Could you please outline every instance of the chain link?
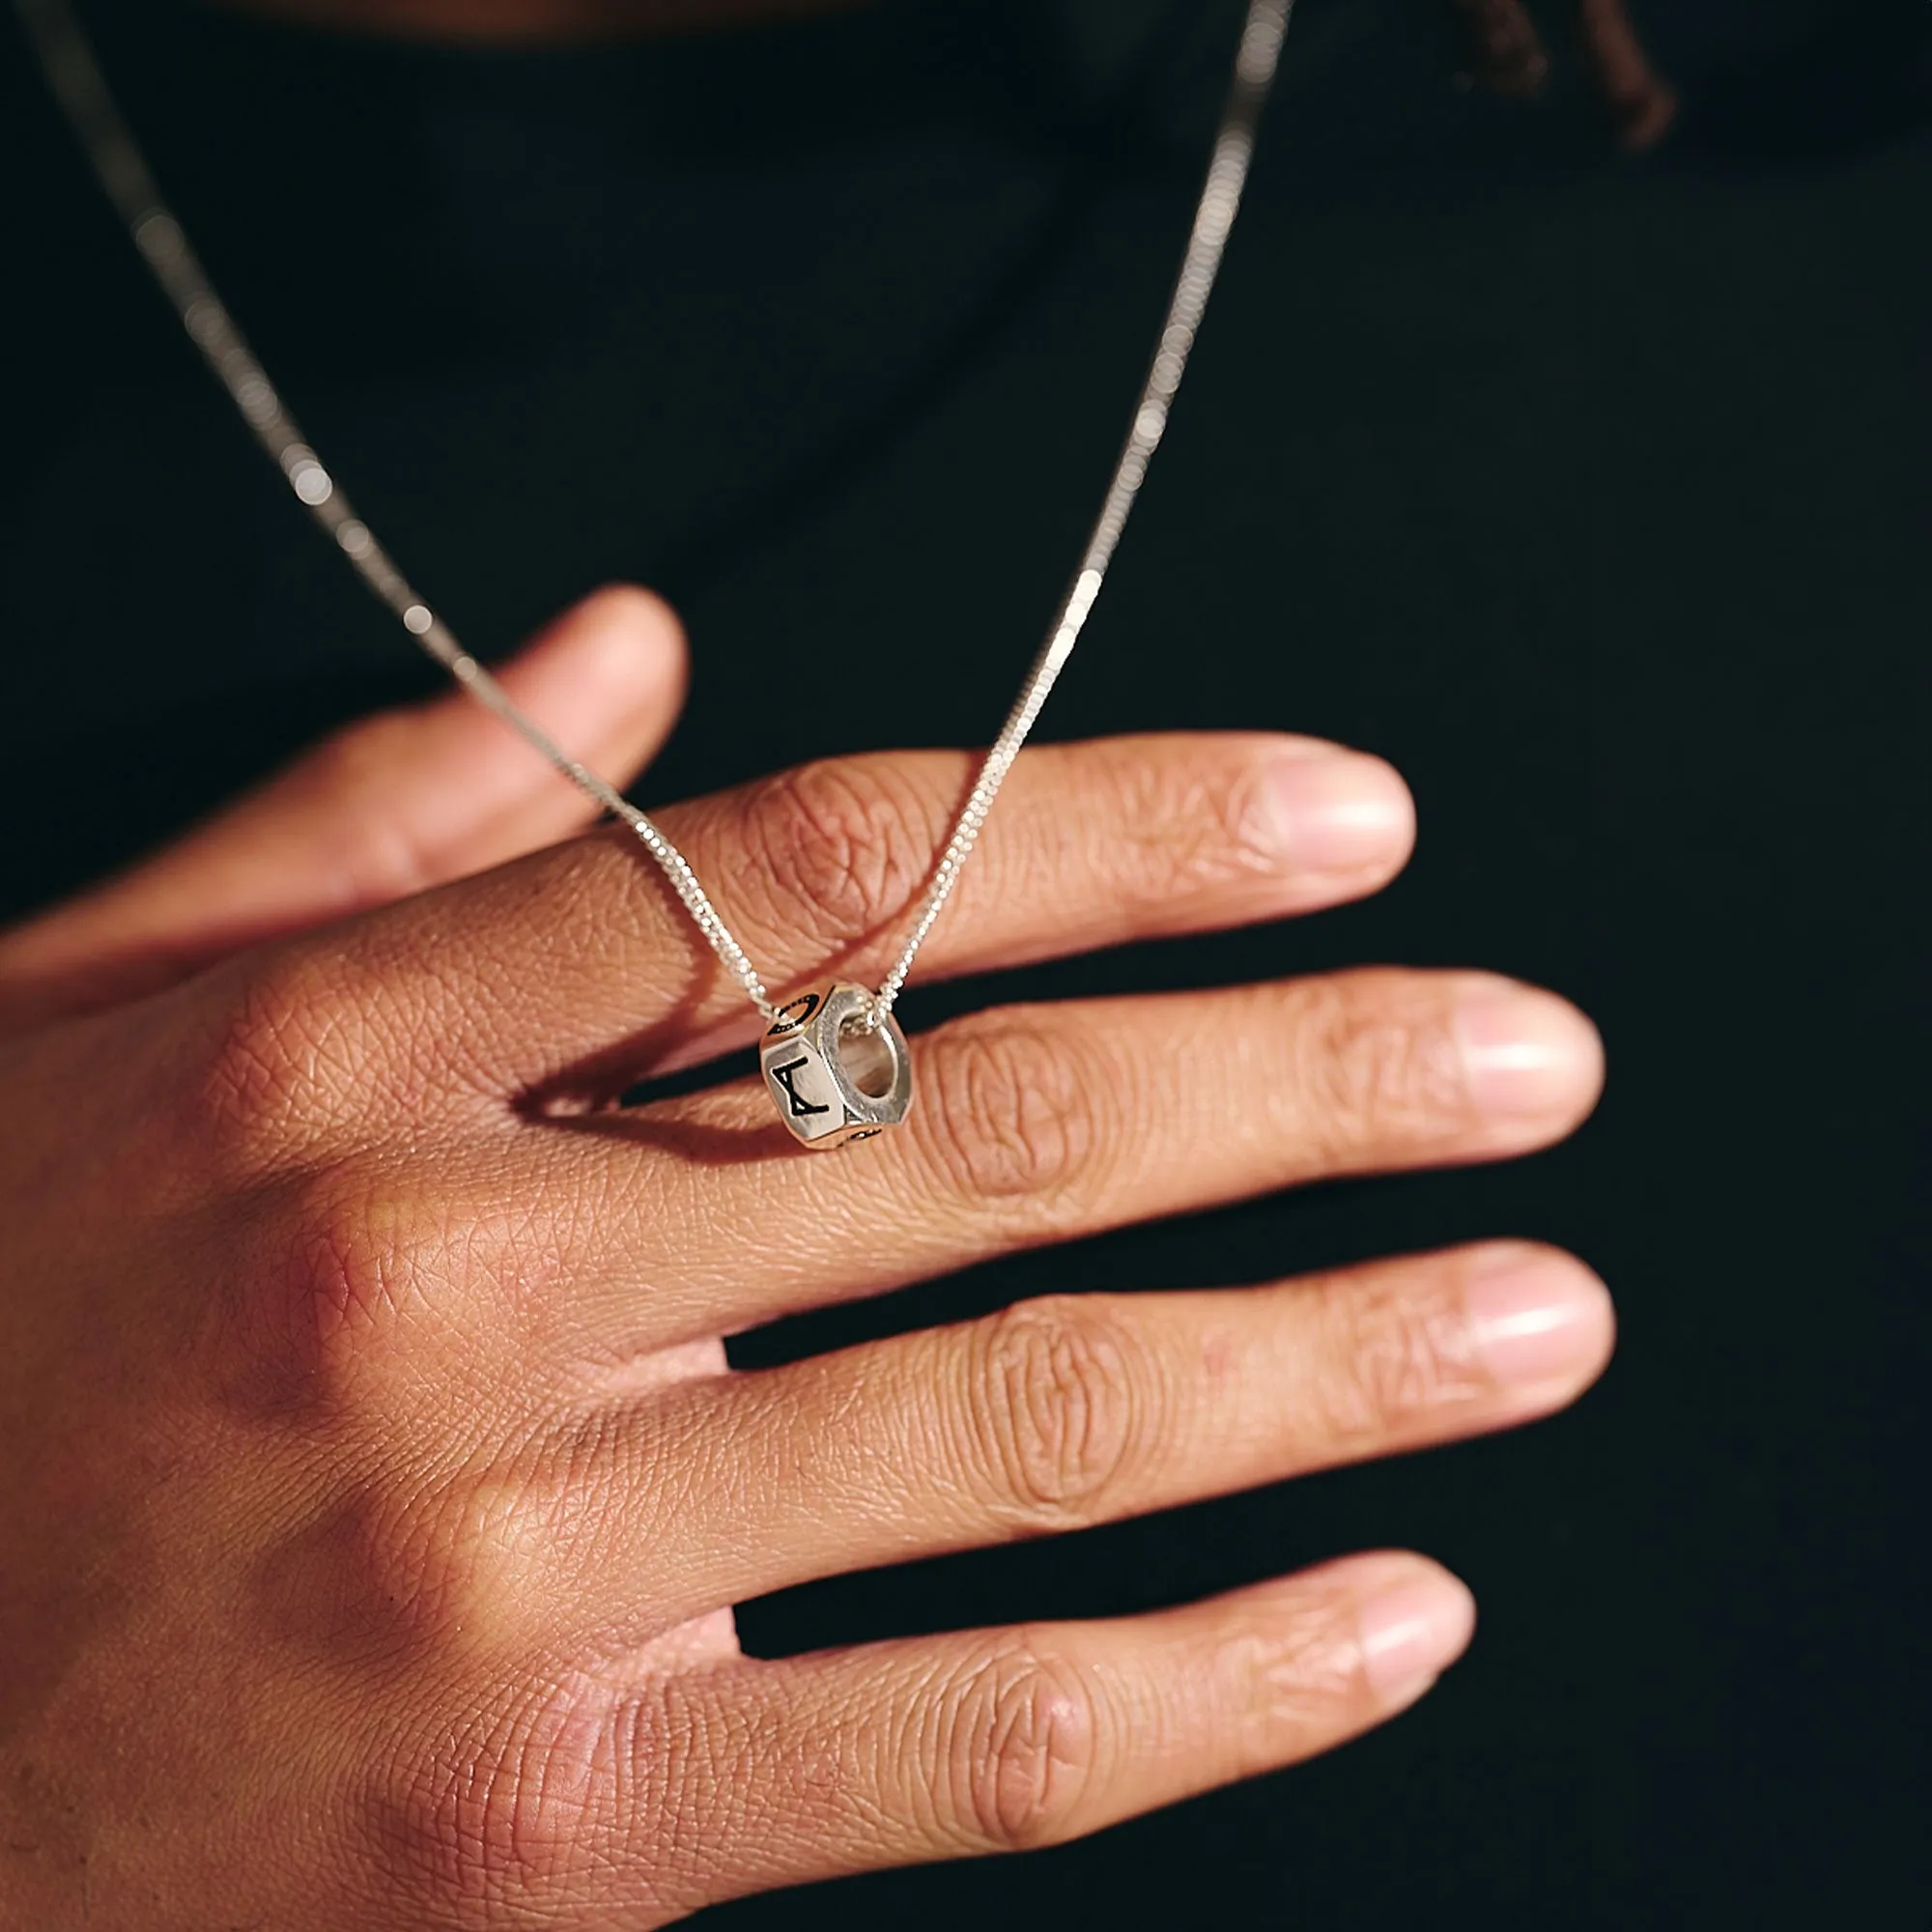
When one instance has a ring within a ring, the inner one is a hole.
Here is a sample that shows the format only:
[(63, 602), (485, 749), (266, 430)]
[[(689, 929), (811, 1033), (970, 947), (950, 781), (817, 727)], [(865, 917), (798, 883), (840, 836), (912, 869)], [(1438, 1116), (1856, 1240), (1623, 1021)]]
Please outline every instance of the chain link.
[[(378, 597), (394, 611), (411, 636), (468, 691), (642, 842), (720, 960), (768, 1022), (780, 1016), (758, 974), (686, 860), (661, 829), (603, 778), (565, 753), (507, 694), (404, 578), (299, 430), (203, 269), (121, 114), (69, 0), (14, 0), (54, 95), (74, 128), (107, 194), (195, 344), (298, 497)], [(874, 1030), (887, 1021), (983, 829), (995, 800), (1091, 617), (1154, 453), (1164, 438), (1246, 184), (1259, 121), (1277, 72), (1294, 0), (1251, 0), (1227, 104), (1177, 286), (1130, 431), (1074, 582), (939, 857), (906, 942), (874, 996), (867, 1026)]]

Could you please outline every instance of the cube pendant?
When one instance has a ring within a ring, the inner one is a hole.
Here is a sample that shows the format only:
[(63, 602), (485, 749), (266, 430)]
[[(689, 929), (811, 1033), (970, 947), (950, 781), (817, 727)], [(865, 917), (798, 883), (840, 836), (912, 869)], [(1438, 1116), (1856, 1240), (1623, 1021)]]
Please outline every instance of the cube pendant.
[(760, 1064), (769, 1094), (781, 1120), (801, 1144), (813, 1149), (834, 1149), (873, 1137), (905, 1121), (912, 1101), (911, 1066), (906, 1038), (892, 1017), (870, 1032), (857, 1025), (872, 1011), (872, 994), (855, 983), (836, 982), (803, 995), (780, 1010), (779, 1021), (760, 1041)]

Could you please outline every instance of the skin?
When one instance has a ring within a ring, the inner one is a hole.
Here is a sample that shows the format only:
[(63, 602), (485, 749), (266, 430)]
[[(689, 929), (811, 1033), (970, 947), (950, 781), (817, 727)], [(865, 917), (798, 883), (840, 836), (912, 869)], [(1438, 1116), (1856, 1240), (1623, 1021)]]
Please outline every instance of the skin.
[[(771, 1662), (740, 1656), (730, 1605), (809, 1577), (1091, 1524), (1531, 1419), (1566, 1404), (1599, 1373), (1612, 1345), (1608, 1298), (1580, 1263), (1519, 1242), (1419, 1256), (1231, 1293), (1063, 1295), (763, 1373), (729, 1371), (721, 1335), (1021, 1248), (1329, 1176), (1510, 1156), (1565, 1135), (1598, 1093), (1596, 1035), (1560, 1000), (1483, 974), (1381, 970), (1221, 991), (983, 1010), (914, 1040), (920, 1102), (905, 1129), (835, 1155), (796, 1151), (753, 1079), (622, 1111), (627, 1084), (749, 1042), (757, 1023), (633, 840), (578, 829), (582, 802), (484, 713), (458, 697), (364, 723), (152, 862), (0, 940), (0, 1923), (156, 1931), (661, 1926), (717, 1899), (891, 1864), (1045, 1846), (1334, 1746), (1414, 1703), (1469, 1639), (1468, 1592), (1422, 1556), (1375, 1551), (1155, 1616), (952, 1634)], [(1307, 740), (1253, 732), (1119, 740), (1026, 753), (922, 970), (935, 976), (1305, 912), (1375, 890), (1402, 866), (1413, 832), (1407, 793), (1385, 764)], [(777, 989), (882, 968), (971, 768), (964, 753), (822, 763), (663, 815)], [(506, 675), (564, 744), (622, 776), (646, 760), (676, 714), (684, 665), (675, 620), (641, 592), (608, 591), (562, 618)]]

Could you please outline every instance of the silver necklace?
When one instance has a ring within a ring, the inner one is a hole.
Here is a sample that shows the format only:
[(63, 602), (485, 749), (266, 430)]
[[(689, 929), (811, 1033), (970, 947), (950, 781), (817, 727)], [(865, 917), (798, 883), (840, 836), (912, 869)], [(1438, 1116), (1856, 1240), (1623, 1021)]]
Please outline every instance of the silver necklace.
[(898, 954), (875, 992), (844, 981), (819, 986), (779, 1007), (683, 856), (653, 821), (600, 776), (563, 752), (461, 644), (397, 568), (298, 427), (203, 270), (115, 101), (70, 0), (14, 0), (51, 88), (144, 259), (208, 363), (302, 503), (420, 646), (574, 784), (630, 829), (653, 858), (711, 948), (766, 1021), (760, 1064), (779, 1116), (802, 1144), (824, 1149), (869, 1138), (906, 1119), (913, 1098), (909, 1051), (893, 1010), (921, 949), (950, 899), (1006, 779), (1088, 622), (1167, 423), (1213, 288), (1247, 179), (1259, 121), (1277, 72), (1294, 0), (1251, 0), (1228, 100), (1176, 289), (1127, 440), (1071, 588), (934, 867), (923, 902)]

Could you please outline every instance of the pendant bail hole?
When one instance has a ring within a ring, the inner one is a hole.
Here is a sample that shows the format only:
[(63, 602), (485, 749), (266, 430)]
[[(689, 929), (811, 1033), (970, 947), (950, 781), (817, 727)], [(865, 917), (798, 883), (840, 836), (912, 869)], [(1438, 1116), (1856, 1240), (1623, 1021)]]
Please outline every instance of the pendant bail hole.
[(896, 1053), (885, 1029), (869, 1030), (856, 1021), (838, 1032), (838, 1052), (845, 1073), (859, 1092), (869, 1099), (883, 1099), (892, 1094), (897, 1074)]

